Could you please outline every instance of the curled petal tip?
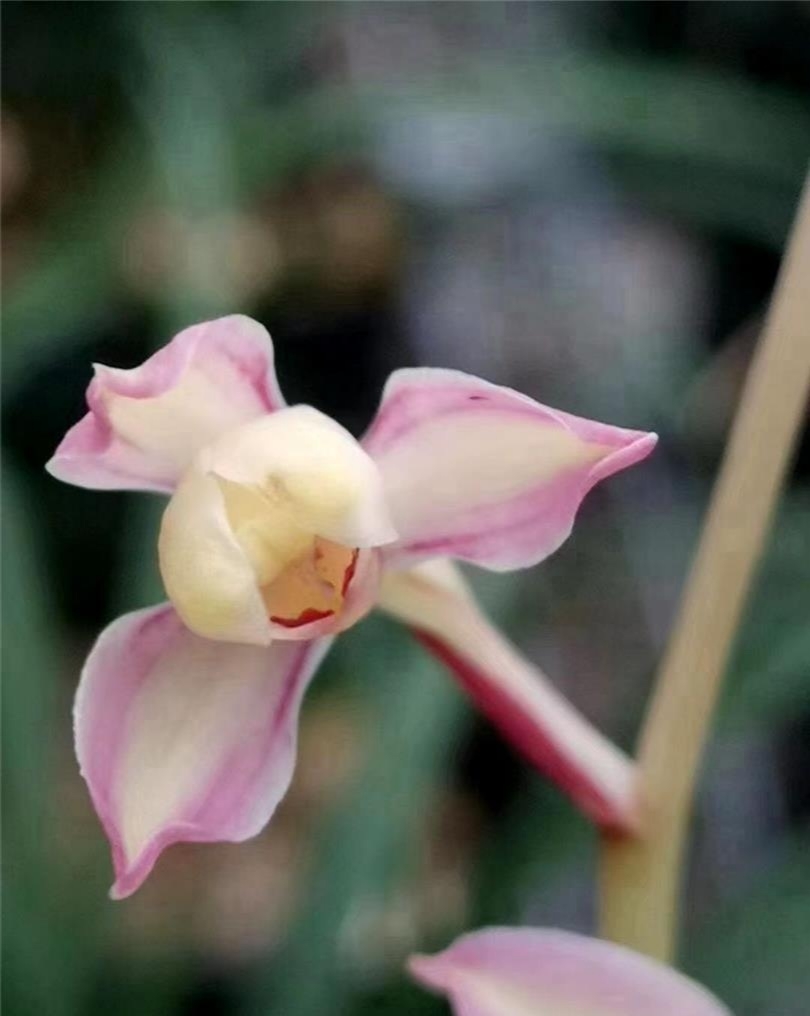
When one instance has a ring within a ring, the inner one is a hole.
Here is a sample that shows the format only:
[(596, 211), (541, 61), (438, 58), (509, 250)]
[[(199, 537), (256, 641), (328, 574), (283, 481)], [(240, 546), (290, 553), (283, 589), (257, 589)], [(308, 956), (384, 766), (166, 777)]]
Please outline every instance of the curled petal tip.
[(122, 901), (135, 893), (148, 875), (148, 871), (143, 877), (135, 882), (125, 876), (117, 878), (108, 891), (108, 898), (114, 902)]
[(411, 975), (422, 984), (440, 989), (443, 985), (443, 979), (441, 973), (441, 964), (436, 957), (425, 954), (413, 954), (406, 960), (406, 968)]
[(61, 479), (60, 472), (60, 460), (57, 454), (55, 453), (44, 463), (44, 468), (46, 472), (56, 479)]
[(122, 839), (121, 830), (118, 824), (113, 824), (110, 815), (104, 823), (111, 846), (115, 879), (108, 893), (110, 900), (118, 901), (128, 898), (140, 888), (151, 873), (162, 852), (173, 844), (185, 841), (193, 842), (195, 838), (193, 828), (174, 827), (170, 826), (161, 830), (137, 850), (133, 850), (130, 857), (127, 853), (127, 847)]
[(655, 432), (649, 432), (639, 439), (639, 443), (641, 452), (638, 461), (642, 460), (652, 453), (655, 449), (659, 441), (659, 435)]
[(600, 481), (641, 462), (651, 454), (657, 445), (659, 439), (657, 434), (652, 432), (626, 432), (631, 435), (626, 444), (609, 449), (603, 457), (594, 465), (590, 473), (590, 487), (595, 486)]

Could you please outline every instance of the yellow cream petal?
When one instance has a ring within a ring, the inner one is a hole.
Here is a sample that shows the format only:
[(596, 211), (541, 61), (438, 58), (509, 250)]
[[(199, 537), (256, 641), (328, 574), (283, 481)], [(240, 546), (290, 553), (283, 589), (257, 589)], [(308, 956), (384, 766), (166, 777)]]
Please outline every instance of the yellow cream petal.
[[(158, 448), (161, 460), (177, 473), (182, 473), (197, 450), (217, 438), (229, 429), (261, 414), (263, 410), (256, 397), (253, 405), (245, 401), (237, 402), (231, 396), (231, 385), (225, 383), (226, 378), (213, 378), (195, 365), (187, 369), (178, 383), (161, 394), (148, 399), (127, 397), (109, 389), (103, 391), (102, 398), (105, 404), (110, 422), (118, 436), (136, 448), (148, 451)], [(220, 366), (221, 373), (236, 372), (231, 365), (224, 363)]]
[(254, 567), (230, 527), (221, 490), (216, 478), (192, 468), (179, 484), (164, 513), (159, 539), (159, 557), (161, 573), (168, 596), (187, 626), (197, 634), (211, 639), (260, 645), (268, 644), (270, 640), (268, 624)]
[(314, 615), (341, 614), (344, 590), (334, 590), (315, 565), (310, 576), (307, 561), (323, 561), (323, 546), (337, 545), (339, 560), (351, 563), (355, 549), (373, 547), (394, 539), (379, 474), (373, 461), (341, 426), (310, 407), (295, 407), (272, 414), (234, 429), (201, 452), (177, 488), (164, 515), (159, 544), (161, 570), (168, 595), (188, 627), (200, 636), (227, 641), (268, 644), (273, 629), (267, 616), (278, 606), (278, 618)]
[(259, 585), (264, 586), (271, 582), (295, 559), (305, 554), (314, 542), (313, 532), (302, 526), (295, 510), (288, 498), (270, 498), (256, 488), (244, 486), (215, 476), (222, 493), (228, 522), (237, 541), (250, 562)]
[(300, 528), (349, 547), (372, 547), (392, 542), (396, 537), (389, 515), (380, 475), (374, 462), (349, 433), (337, 423), (311, 407), (297, 406), (280, 411), (247, 424), (226, 435), (203, 452), (199, 458), (200, 468), (230, 482), (252, 488), (268, 501), (268, 510), (287, 510)]

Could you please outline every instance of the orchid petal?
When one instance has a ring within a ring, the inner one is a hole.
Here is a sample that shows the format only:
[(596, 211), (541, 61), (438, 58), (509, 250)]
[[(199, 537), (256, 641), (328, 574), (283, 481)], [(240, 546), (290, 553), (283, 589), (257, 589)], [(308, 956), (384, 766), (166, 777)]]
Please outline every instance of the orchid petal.
[(264, 327), (246, 316), (234, 315), (188, 327), (137, 368), (124, 370), (97, 365), (87, 392), (88, 413), (67, 434), (46, 466), (53, 476), (77, 486), (109, 490), (131, 489), (170, 493), (198, 450), (235, 426), (284, 407), (274, 371), (273, 343)]
[(248, 487), (265, 487), (271, 483), (275, 493), (283, 493), (295, 507), (296, 519), (301, 527), (328, 539), (356, 547), (369, 547), (391, 542), (398, 536), (390, 520), (381, 477), (375, 463), (347, 430), (331, 418), (310, 406), (298, 405), (252, 422), (231, 432), (205, 449), (199, 457), (199, 468), (226, 481)]
[[(164, 513), (159, 542), (160, 567), (167, 593), (186, 624), (200, 636), (266, 646), (272, 638), (306, 639), (340, 629), (371, 607), (379, 570), (374, 546), (395, 539), (376, 466), (354, 438), (334, 421), (308, 406), (296, 406), (265, 416), (232, 431), (202, 451), (179, 484)], [(317, 625), (272, 625), (267, 592), (280, 577), (297, 584), (288, 571), (316, 554), (315, 537), (342, 545), (348, 555), (360, 551), (339, 617), (320, 618)]]
[(457, 371), (422, 368), (396, 371), (386, 384), (379, 411), (362, 442), (379, 466), (400, 541), (387, 555), (398, 568), (435, 556), (460, 558), (497, 571), (533, 565), (554, 552), (570, 534), (577, 510), (588, 491), (601, 480), (645, 458), (655, 446), (657, 436), (598, 423), (545, 407), (525, 396)]
[(407, 572), (386, 572), (377, 606), (412, 627), (418, 637), (448, 668), (475, 703), (535, 767), (559, 784), (585, 813), (603, 827), (635, 832), (640, 824), (640, 802), (636, 770), (630, 760), (596, 730), (554, 688), (544, 674), (519, 655), (478, 608), (460, 573), (449, 561), (430, 561)]
[(166, 592), (186, 625), (204, 637), (263, 646), (269, 645), (271, 638), (266, 611), (251, 563), (235, 536), (228, 521), (224, 498), (215, 477), (193, 468), (185, 476), (176, 489), (163, 515), (158, 547), (161, 573)]
[(449, 997), (455, 1016), (731, 1016), (729, 1010), (703, 987), (673, 969), (623, 947), (592, 938), (556, 930), (524, 928), (488, 928), (466, 935), (438, 955), (410, 957), (409, 968), (414, 977), (426, 986)]
[(308, 643), (279, 643), (267, 649), (206, 641), (188, 631), (168, 604), (127, 614), (111, 624), (98, 639), (84, 667), (75, 705), (76, 753), (97, 812), (111, 843), (116, 879), (110, 894), (116, 899), (129, 895), (142, 884), (162, 851), (174, 842), (243, 841), (262, 830), (289, 786), (295, 758), (298, 714), (304, 691), (330, 644), (328, 638)]

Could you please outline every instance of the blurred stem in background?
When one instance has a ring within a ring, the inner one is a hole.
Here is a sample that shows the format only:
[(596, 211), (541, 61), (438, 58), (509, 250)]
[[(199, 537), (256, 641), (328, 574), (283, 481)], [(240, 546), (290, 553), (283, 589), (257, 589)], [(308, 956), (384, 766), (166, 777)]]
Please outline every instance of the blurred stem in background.
[(602, 879), (602, 935), (666, 961), (672, 959), (676, 943), (681, 867), (697, 769), (720, 690), (723, 674), (795, 442), (806, 413), (810, 383), (810, 212), (810, 182), (806, 184), (766, 326), (750, 371), (688, 583), (641, 736), (639, 762), (647, 797), (648, 825), (646, 834), (637, 840), (604, 839)]

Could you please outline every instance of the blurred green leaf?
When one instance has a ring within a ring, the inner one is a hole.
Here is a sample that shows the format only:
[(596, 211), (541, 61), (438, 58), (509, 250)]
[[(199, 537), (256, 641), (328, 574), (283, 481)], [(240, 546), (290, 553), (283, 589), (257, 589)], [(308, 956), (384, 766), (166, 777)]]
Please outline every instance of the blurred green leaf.
[[(627, 190), (701, 227), (720, 230), (778, 247), (783, 241), (810, 152), (810, 114), (797, 97), (693, 66), (630, 60), (617, 55), (582, 51), (577, 60), (545, 60), (538, 66), (506, 66), (471, 60), (453, 72), (392, 88), (311, 87), (291, 92), (273, 105), (262, 100), (260, 81), (237, 70), (242, 63), (239, 36), (203, 19), (178, 19), (170, 5), (121, 5), (129, 30), (121, 34), (141, 49), (140, 63), (129, 51), (121, 61), (140, 120), (100, 167), (94, 182), (55, 214), (23, 278), (8, 288), (4, 309), (5, 385), (12, 384), (32, 355), (67, 334), (79, 338), (89, 322), (112, 312), (120, 297), (121, 238), (133, 211), (148, 194), (169, 194), (189, 206), (214, 208), (228, 177), (227, 192), (241, 201), (276, 184), (290, 169), (340, 155), (361, 156), (379, 123), (420, 113), (489, 112), (527, 117), (527, 128), (587, 141), (610, 156)], [(224, 306), (227, 294), (211, 293), (209, 312)], [(184, 322), (191, 315), (178, 294)], [(132, 73), (145, 59), (147, 72)], [(291, 36), (301, 39), (302, 25)]]
[(39, 357), (47, 357), (57, 343), (84, 341), (89, 324), (113, 314), (120, 297), (119, 284), (120, 246), (126, 224), (139, 198), (144, 174), (143, 154), (134, 146), (123, 146), (127, 150), (112, 153), (96, 175), (93, 185), (69, 197), (44, 226), (25, 272), (5, 288), (3, 307), (3, 389), (8, 390), (25, 377), (25, 372)]
[[(68, 872), (59, 866), (59, 842), (65, 831), (56, 829), (53, 794), (56, 763), (57, 724), (65, 723), (66, 739), (71, 717), (57, 695), (62, 657), (59, 633), (54, 626), (55, 612), (33, 536), (32, 523), (36, 518), (16, 475), (6, 468), (3, 479), (2, 541), (3, 545), (3, 708), (2, 712), (4, 925), (3, 939), (4, 999), (9, 1014), (45, 1013), (64, 1016), (81, 1013), (93, 973), (94, 928), (99, 907), (94, 903), (80, 903), (78, 894), (67, 883)], [(80, 934), (71, 934), (72, 917), (88, 920)], [(69, 901), (78, 903), (72, 914), (61, 908)], [(87, 892), (100, 889), (90, 878)]]
[(800, 715), (810, 707), (810, 627), (808, 623), (808, 588), (807, 563), (810, 559), (810, 499), (806, 492), (797, 492), (788, 496), (777, 514), (753, 597), (744, 616), (731, 666), (721, 711), (721, 722), (736, 729), (745, 726), (780, 724)]
[(723, 906), (686, 945), (686, 970), (718, 994), (737, 1016), (803, 1016), (810, 994), (810, 965), (807, 960), (810, 940), (810, 830), (804, 830), (766, 871), (759, 873), (751, 886)]
[(343, 1013), (360, 985), (342, 946), (359, 907), (384, 905), (393, 886), (407, 873), (423, 818), (448, 766), (469, 715), (463, 698), (408, 634), (383, 618), (373, 617), (339, 645), (333, 666), (344, 676), (352, 673), (352, 683), (361, 683), (374, 715), (368, 758), (361, 776), (337, 811), (328, 817), (318, 839), (318, 854), (309, 882), (307, 906), (295, 923), (280, 954), (273, 958), (249, 1002), (249, 1012), (263, 1015), (306, 1016), (323, 1013)]
[(587, 866), (592, 859), (595, 837), (592, 827), (576, 810), (564, 795), (547, 784), (536, 773), (530, 772), (527, 784), (509, 810), (491, 830), (475, 872), (472, 888), (473, 897), (470, 927), (521, 923), (538, 886), (554, 884), (560, 871), (573, 865)]
[(575, 57), (546, 58), (541, 61), (510, 66), (477, 60), (460, 65), (454, 73), (430, 78), (408, 88), (381, 90), (366, 99), (378, 117), (406, 116), (421, 105), (424, 112), (474, 112), (524, 117), (526, 128), (551, 136), (583, 140), (612, 157), (617, 176), (632, 196), (634, 191), (671, 214), (677, 214), (696, 224), (781, 248), (803, 182), (810, 146), (810, 114), (805, 103), (790, 93), (755, 85), (739, 77), (685, 64), (629, 58), (620, 54), (581, 49)]

